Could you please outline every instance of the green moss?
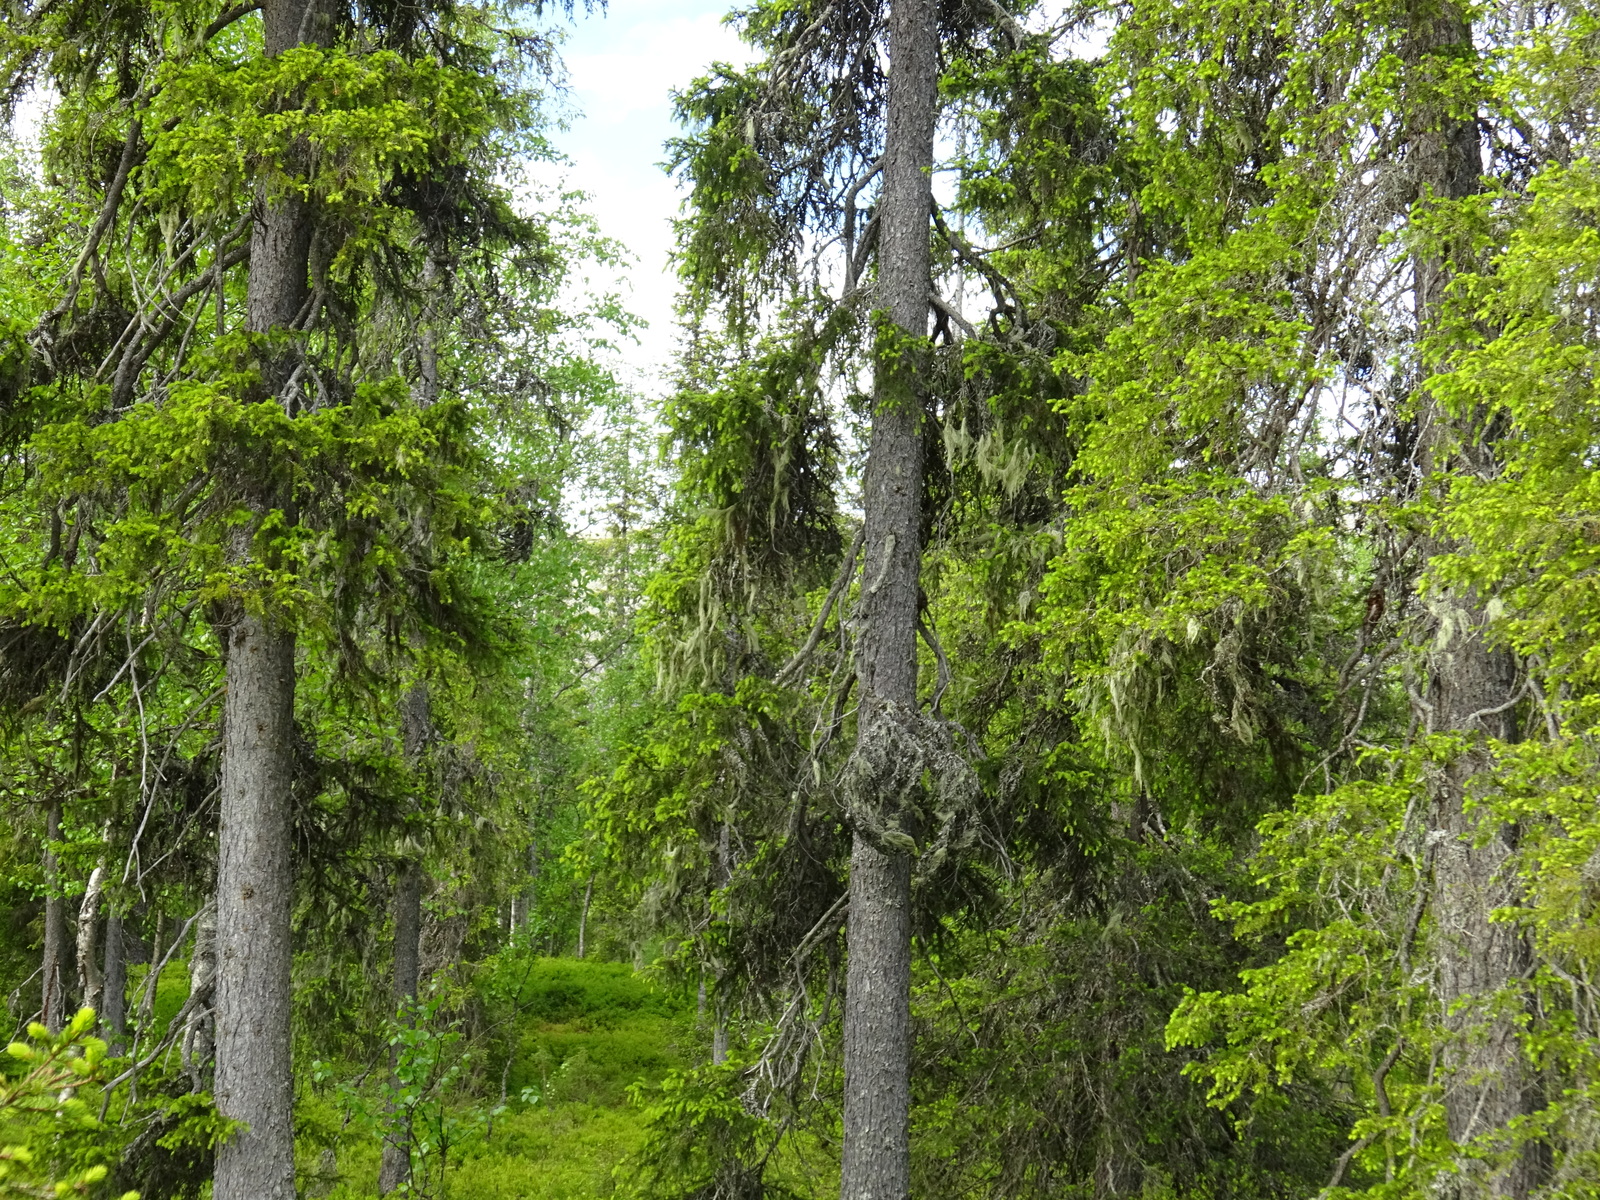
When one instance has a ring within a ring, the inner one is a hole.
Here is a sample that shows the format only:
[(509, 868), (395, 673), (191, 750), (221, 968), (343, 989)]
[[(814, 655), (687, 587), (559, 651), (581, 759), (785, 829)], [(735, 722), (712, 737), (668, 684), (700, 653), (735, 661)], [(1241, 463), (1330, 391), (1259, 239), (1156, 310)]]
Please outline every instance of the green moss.
[[(168, 962), (158, 982), (153, 1012), (156, 1027), (164, 1031), (182, 1007), (189, 994), (189, 962), (185, 959)], [(130, 965), (128, 972), (127, 999), (129, 1019), (133, 1018), (142, 999), (146, 980), (150, 969), (148, 964)]]
[(495, 965), (490, 988), (514, 1002), (522, 1019), (552, 1023), (581, 1022), (590, 1026), (604, 1026), (643, 1016), (678, 1016), (686, 1010), (686, 1000), (661, 988), (625, 964), (554, 958), (508, 957)]
[(680, 1021), (657, 1018), (644, 1018), (605, 1030), (592, 1030), (573, 1025), (545, 1025), (522, 1032), (508, 1077), (508, 1092), (519, 1095), (524, 1087), (537, 1087), (550, 1102), (571, 1101), (616, 1106), (625, 1103), (627, 1087), (636, 1082), (654, 1082), (683, 1059), (678, 1047), (686, 1032)]
[[(454, 1200), (572, 1200), (613, 1194), (613, 1169), (641, 1144), (643, 1128), (633, 1109), (564, 1102), (550, 1107), (541, 1105), (500, 1117), (488, 1139), (473, 1146), (446, 1172), (447, 1195)], [(329, 1200), (364, 1200), (375, 1195), (380, 1153), (376, 1141), (353, 1146), (338, 1158), (339, 1181), (320, 1193)], [(308, 1194), (320, 1194), (314, 1184)]]
[[(503, 961), (494, 965), (484, 989), (512, 1023), (511, 1062), (491, 1060), (484, 1075), (497, 1091), (503, 1068), (510, 1105), (486, 1131), (452, 1155), (445, 1195), (458, 1200), (562, 1200), (613, 1195), (615, 1169), (641, 1146), (644, 1136), (643, 1113), (628, 1101), (629, 1085), (654, 1082), (698, 1053), (692, 1002), (660, 988), (624, 964), (525, 958)], [(381, 1149), (376, 1137), (342, 1127), (342, 1116), (327, 1095), (304, 1095), (297, 1108), (300, 1169), (307, 1196), (344, 1200), (374, 1197)], [(497, 1097), (463, 1097), (463, 1106), (492, 1107)], [(530, 1087), (542, 1097), (531, 1106), (517, 1100)]]
[(644, 1132), (637, 1112), (632, 1109), (573, 1102), (559, 1102), (507, 1117), (488, 1142), (474, 1150), (448, 1184), (451, 1197), (491, 1200), (558, 1200), (609, 1196), (613, 1190), (613, 1169), (639, 1147)]

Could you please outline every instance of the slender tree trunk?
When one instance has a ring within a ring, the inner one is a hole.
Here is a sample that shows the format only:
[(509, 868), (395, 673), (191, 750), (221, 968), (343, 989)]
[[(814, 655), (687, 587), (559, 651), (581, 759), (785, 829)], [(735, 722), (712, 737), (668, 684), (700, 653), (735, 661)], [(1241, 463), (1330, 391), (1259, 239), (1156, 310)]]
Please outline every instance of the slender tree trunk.
[[(1512, 653), (1489, 643), (1484, 598), (1469, 590), (1450, 589), (1430, 598), (1435, 631), (1427, 657), (1428, 695), (1419, 717), (1428, 732), (1463, 734), (1468, 748), (1432, 775), (1433, 874), (1431, 904), (1438, 997), (1452, 1040), (1445, 1046), (1443, 1106), (1450, 1138), (1462, 1144), (1537, 1110), (1539, 1098), (1536, 1080), (1518, 1040), (1519, 988), (1533, 966), (1527, 935), (1513, 923), (1491, 920), (1496, 909), (1517, 903), (1513, 865), (1516, 830), (1502, 825), (1483, 837), (1481, 812), (1468, 812), (1470, 781), (1493, 766), (1486, 741), (1513, 742), (1518, 736), (1514, 705), (1518, 666)], [(1444, 114), (1432, 103), (1411, 116), (1418, 124), (1409, 144), (1421, 201), (1429, 193), (1442, 200), (1459, 200), (1478, 192), (1482, 170), (1480, 135), (1475, 121)], [(1453, 414), (1429, 400), (1421, 409), (1420, 465), (1424, 475), (1494, 474), (1495, 457), (1484, 414)], [(1472, 56), (1472, 29), (1462, 10), (1449, 3), (1427, 10), (1413, 25), (1416, 54)], [(1450, 268), (1442, 255), (1422, 255), (1415, 264), (1416, 308), (1421, 333), (1435, 329), (1450, 281)], [(1486, 1181), (1488, 1195), (1522, 1200), (1537, 1190), (1544, 1166), (1540, 1147), (1530, 1145), (1505, 1169)], [(1431, 557), (1457, 552), (1461, 546), (1439, 539), (1426, 548)]]
[(715, 1008), (711, 1055), (713, 1065), (722, 1065), (727, 1061), (729, 1048), (729, 1035), (726, 1003), (719, 998)]
[(512, 899), (510, 919), (511, 940), (520, 946), (526, 942), (526, 934), (532, 922), (536, 893), (536, 885), (539, 873), (539, 862), (537, 841), (529, 844), (527, 875), (521, 887)]
[(167, 919), (164, 911), (158, 911), (151, 943), (150, 961), (135, 1018), (136, 1036), (141, 1038), (147, 1036), (153, 1019), (154, 1007), (164, 956), (163, 942), (166, 933)]
[(103, 891), (104, 867), (98, 864), (91, 873), (79, 911), (76, 948), (78, 974), (82, 991), (82, 1005), (96, 1010), (98, 1015), (102, 1007), (103, 983), (98, 955), (99, 907)]
[(66, 950), (67, 934), (66, 900), (61, 893), (60, 866), (52, 845), (60, 839), (62, 808), (59, 801), (52, 801), (47, 811), (43, 868), (46, 890), (42, 963), (41, 1020), (50, 1032), (58, 1033), (64, 1024), (66, 1004), (62, 965)]
[(402, 866), (397, 882), (394, 907), (395, 935), (393, 974), (393, 999), (397, 1012), (402, 1012), (415, 1002), (419, 983), (419, 953), (424, 874), (420, 862), (409, 860)]
[(594, 875), (592, 871), (586, 884), (580, 916), (576, 956), (580, 960), (585, 958), (586, 946), (586, 930), (593, 892)]
[[(726, 1062), (729, 1048), (728, 1013), (728, 1003), (722, 988), (722, 976), (719, 971), (714, 999), (711, 1057), (713, 1065), (720, 1066)], [(731, 881), (733, 863), (731, 839), (731, 823), (724, 819), (719, 837), (716, 873), (717, 888), (726, 888)]]
[[(422, 908), (425, 878), (421, 862), (409, 856), (398, 865), (393, 903), (394, 941), (392, 971), (392, 1001), (399, 1020), (413, 1022), (420, 983)], [(439, 272), (436, 260), (430, 255), (424, 271), (424, 284), (429, 293), (423, 318), (419, 348), (418, 404), (427, 409), (439, 399), (439, 376), (434, 311)], [(403, 756), (414, 771), (422, 761), (431, 730), (431, 712), (426, 684), (420, 681), (412, 685), (402, 698), (400, 716)], [(379, 1193), (386, 1196), (410, 1180), (412, 1132), (409, 1119), (399, 1119), (391, 1101), (391, 1126), (384, 1140), (380, 1164)], [(399, 1090), (399, 1046), (390, 1047), (391, 1088)]]
[[(407, 860), (401, 867), (396, 884), (394, 903), (395, 936), (393, 970), (393, 1001), (402, 1020), (408, 1019), (413, 1010), (419, 982), (421, 907), (423, 888), (423, 869), (416, 860)], [(408, 1123), (396, 1121), (385, 1140), (380, 1164), (379, 1193), (387, 1196), (410, 1178), (410, 1131)], [(398, 1076), (398, 1047), (391, 1047), (390, 1060), (392, 1086), (397, 1089), (401, 1086)]]
[(103, 978), (104, 994), (102, 1023), (113, 1051), (119, 1051), (125, 1031), (126, 1017), (126, 966), (124, 918), (114, 905), (110, 905), (106, 916)]
[(541, 869), (538, 840), (536, 838), (530, 842), (528, 853), (529, 875), (525, 894), (527, 898), (524, 913), (524, 928), (531, 930), (537, 907), (538, 885)]
[(193, 948), (190, 964), (190, 1001), (194, 1006), (183, 1037), (182, 1058), (193, 1091), (202, 1092), (211, 1089), (216, 1048), (216, 1023), (214, 1009), (218, 976), (218, 917), (215, 903), (207, 900), (195, 922)]
[[(420, 861), (408, 856), (400, 865), (396, 881), (393, 908), (394, 934), (392, 993), (394, 1007), (401, 1021), (412, 1021), (419, 983), (421, 923), (424, 875)], [(401, 716), (403, 751), (408, 762), (414, 769), (421, 760), (427, 742), (430, 720), (426, 686), (420, 683), (410, 687), (402, 701)], [(386, 1196), (410, 1179), (411, 1133), (408, 1122), (394, 1120), (384, 1143), (380, 1166), (379, 1193)], [(390, 1047), (391, 1084), (396, 1090), (401, 1086), (398, 1074), (398, 1046)]]
[[(293, 882), (290, 787), (293, 769), (295, 635), (279, 617), (240, 606), (226, 632), (228, 691), (225, 706), (217, 903), (219, 963), (216, 1011), (216, 1099), (218, 1111), (244, 1127), (217, 1148), (213, 1200), (294, 1200), (293, 1092), (291, 1050), (291, 909)], [(262, 183), (255, 205), (245, 323), (254, 335), (304, 327), (310, 305), (308, 277), (315, 218), (311, 205), (288, 185)], [(267, 0), (262, 9), (265, 54), (274, 57), (302, 43), (324, 44), (330, 30), (318, 0)], [(267, 362), (262, 383), (284, 403), (296, 356), (288, 351)], [(269, 487), (252, 499), (258, 516), (288, 502)]]
[[(904, 1200), (909, 1195), (910, 927), (910, 857), (903, 851), (882, 848), (858, 828), (852, 850), (844, 1034), (844, 1138), (841, 1183), (842, 1200)], [(891, 744), (896, 725), (915, 717), (917, 709), (916, 625), (921, 552), (922, 406), (912, 352), (879, 360), (865, 484), (865, 564), (859, 645), (859, 739), (881, 747)], [(930, 282), (929, 222), (934, 131), (937, 119), (938, 25), (936, 0), (893, 0), (890, 10), (890, 72), (878, 265), (881, 306), (914, 352), (927, 338)]]

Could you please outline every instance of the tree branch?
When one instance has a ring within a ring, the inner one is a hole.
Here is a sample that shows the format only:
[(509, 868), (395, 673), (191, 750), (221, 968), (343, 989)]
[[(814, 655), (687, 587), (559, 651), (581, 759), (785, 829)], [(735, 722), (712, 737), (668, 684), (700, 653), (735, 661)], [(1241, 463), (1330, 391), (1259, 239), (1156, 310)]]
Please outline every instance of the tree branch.
[(1371, 1135), (1366, 1135), (1354, 1142), (1339, 1158), (1336, 1162), (1334, 1170), (1321, 1195), (1326, 1196), (1341, 1184), (1350, 1161), (1372, 1141)]
[(952, 306), (934, 291), (930, 291), (930, 304), (949, 321), (957, 325), (966, 337), (971, 338), (976, 337), (976, 329)]
[(851, 255), (847, 263), (847, 273), (845, 293), (841, 299), (841, 303), (858, 290), (860, 277), (865, 268), (867, 260), (876, 244), (880, 224), (878, 216), (875, 212), (868, 222), (862, 233), (860, 243)]
[[(1025, 326), (1029, 323), (1027, 312), (1014, 286), (997, 270), (979, 254), (962, 235), (950, 229), (938, 207), (934, 204), (931, 217), (941, 237), (957, 256), (981, 274), (989, 285), (997, 305), (1002, 308), (1013, 308)], [(1010, 296), (1009, 304), (1006, 293)]]
[[(842, 203), (844, 213), (843, 234), (846, 274), (844, 291), (848, 293), (854, 290), (859, 272), (856, 261), (855, 229), (857, 214), (856, 201), (863, 188), (882, 171), (884, 160), (880, 157), (869, 168), (866, 173), (853, 182), (845, 194)], [(868, 231), (873, 227), (869, 218)]]
[(215, 283), (219, 287), (226, 271), (250, 258), (250, 246), (246, 244), (235, 248), (201, 275), (164, 301), (163, 306), (171, 313), (163, 324), (147, 338), (133, 342), (124, 353), (113, 382), (110, 407), (114, 410), (124, 407), (131, 396), (136, 379), (151, 355), (176, 327), (182, 314), (182, 305)]
[(950, 685), (952, 674), (948, 659), (937, 636), (919, 613), (917, 620), (917, 628), (920, 635), (935, 655), (938, 673), (938, 680), (935, 693), (931, 702), (931, 710), (936, 716), (940, 716), (940, 707), (943, 695)]
[(263, 6), (261, 2), (237, 5), (221, 14), (206, 27), (201, 36), (201, 43), (208, 42), (235, 22), (250, 14), (259, 11)]
[(996, 0), (988, 0), (988, 6), (995, 17), (996, 22), (1012, 41), (1014, 49), (1021, 49), (1029, 39), (1029, 32)]
[(72, 269), (65, 294), (60, 302), (39, 319), (28, 341), (36, 346), (48, 339), (48, 326), (72, 308), (80, 291), (84, 271), (113, 221), (132, 168), (137, 159), (142, 136), (142, 120), (134, 117), (130, 122), (118, 168), (96, 221)]
[(774, 682), (780, 684), (803, 667), (819, 643), (832, 608), (854, 574), (854, 566), (864, 541), (864, 527), (857, 531), (836, 578), (820, 609), (807, 640), (791, 659), (774, 677)]

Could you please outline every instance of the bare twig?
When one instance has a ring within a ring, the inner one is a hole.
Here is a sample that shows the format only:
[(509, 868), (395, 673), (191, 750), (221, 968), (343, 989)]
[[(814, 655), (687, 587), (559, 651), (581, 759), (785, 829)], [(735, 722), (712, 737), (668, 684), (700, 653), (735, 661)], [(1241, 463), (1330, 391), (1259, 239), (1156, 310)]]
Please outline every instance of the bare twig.
[(940, 707), (943, 696), (950, 685), (952, 674), (949, 661), (936, 634), (928, 623), (919, 615), (917, 621), (918, 632), (935, 655), (938, 673), (938, 682), (930, 707), (935, 716), (940, 715)]
[(790, 660), (774, 677), (775, 682), (781, 684), (802, 669), (819, 643), (833, 607), (853, 576), (856, 561), (863, 545), (865, 533), (863, 526), (855, 535), (842, 563), (837, 576), (820, 609), (807, 640)]
[(849, 901), (848, 893), (844, 893), (830, 907), (801, 940), (790, 957), (790, 963), (796, 970), (798, 975), (799, 967), (809, 955), (815, 944), (828, 934), (834, 931), (848, 915)]
[(101, 210), (70, 273), (66, 291), (58, 304), (42, 316), (36, 324), (29, 341), (41, 346), (49, 338), (48, 329), (51, 324), (71, 309), (77, 298), (85, 270), (114, 219), (131, 170), (138, 157), (142, 131), (142, 120), (135, 118), (130, 121), (121, 158)]
[(935, 292), (930, 291), (930, 304), (948, 320), (958, 326), (966, 337), (971, 338), (976, 337), (976, 329), (966, 319), (962, 314)]
[[(845, 193), (842, 203), (844, 213), (843, 222), (843, 243), (845, 254), (845, 293), (849, 294), (855, 290), (859, 275), (856, 240), (856, 224), (858, 213), (856, 203), (862, 189), (882, 171), (884, 160), (879, 157), (864, 174), (852, 183)], [(868, 232), (872, 229), (870, 218)]]
[(182, 316), (182, 308), (191, 298), (215, 284), (219, 287), (226, 271), (250, 258), (250, 247), (247, 243), (234, 249), (166, 301), (165, 308), (172, 314), (146, 338), (132, 340), (124, 351), (112, 385), (111, 405), (114, 409), (124, 407), (131, 396), (136, 378), (151, 355), (176, 327)]
[[(168, 1026), (166, 1033), (159, 1044), (142, 1059), (138, 1059), (138, 1040), (146, 1032), (142, 1028), (135, 1031), (135, 1043), (130, 1055), (135, 1059), (132, 1065), (105, 1085), (101, 1117), (103, 1121), (113, 1093), (118, 1086), (136, 1079), (139, 1073), (172, 1047), (195, 1011), (207, 998), (192, 992)], [(172, 941), (159, 964), (152, 964), (147, 977), (146, 987), (152, 996), (157, 982), (176, 952), (183, 944), (190, 930), (205, 911), (207, 906), (203, 906), (187, 920)]]
[(260, 10), (264, 6), (258, 2), (237, 5), (221, 14), (208, 25), (201, 35), (201, 43), (208, 42), (231, 25), (245, 16)]
[(951, 229), (936, 204), (932, 210), (932, 219), (941, 237), (953, 252), (981, 275), (988, 284), (998, 307), (1014, 310), (1025, 327), (1029, 323), (1027, 312), (1014, 286), (968, 242), (962, 234)]

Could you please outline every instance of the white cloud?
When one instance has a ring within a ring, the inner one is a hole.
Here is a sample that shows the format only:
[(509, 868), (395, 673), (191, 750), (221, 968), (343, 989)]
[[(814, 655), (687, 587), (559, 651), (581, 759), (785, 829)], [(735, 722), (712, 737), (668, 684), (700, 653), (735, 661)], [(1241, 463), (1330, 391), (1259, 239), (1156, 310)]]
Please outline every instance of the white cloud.
[(607, 13), (579, 21), (562, 52), (570, 78), (572, 103), (583, 115), (555, 140), (571, 161), (555, 174), (592, 195), (590, 208), (606, 234), (625, 244), (638, 260), (627, 274), (630, 308), (650, 323), (637, 350), (628, 355), (646, 389), (654, 391), (661, 372), (670, 366), (675, 339), (672, 313), (677, 281), (668, 266), (673, 243), (671, 221), (678, 213), (682, 195), (659, 165), (666, 157), (664, 142), (682, 132), (672, 117), (671, 90), (684, 87), (718, 61), (747, 62), (748, 50), (721, 20), (727, 0), (611, 0)]

